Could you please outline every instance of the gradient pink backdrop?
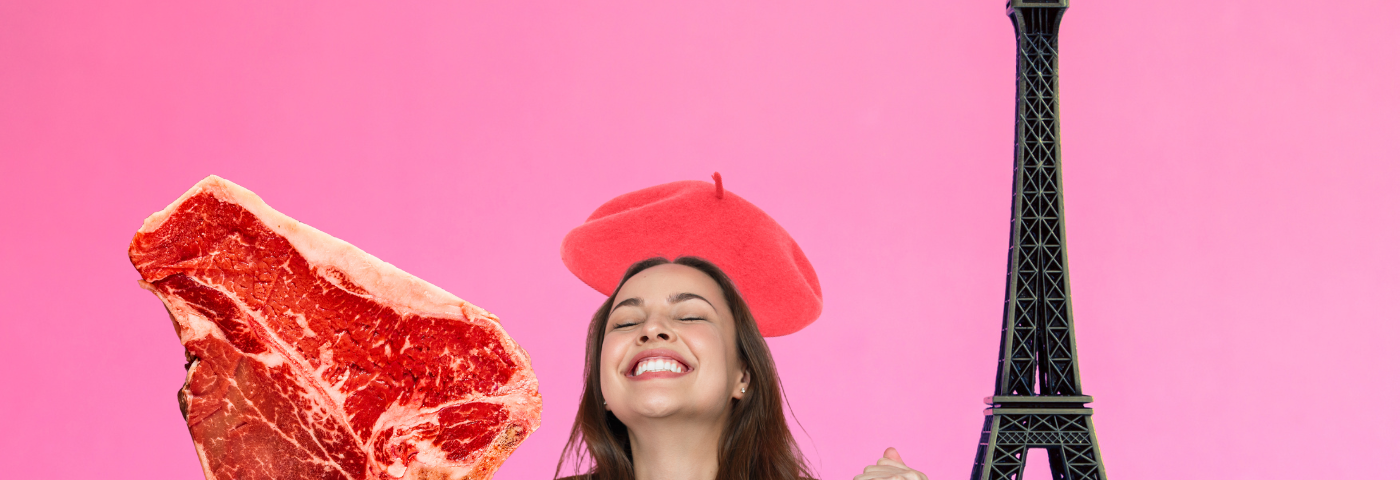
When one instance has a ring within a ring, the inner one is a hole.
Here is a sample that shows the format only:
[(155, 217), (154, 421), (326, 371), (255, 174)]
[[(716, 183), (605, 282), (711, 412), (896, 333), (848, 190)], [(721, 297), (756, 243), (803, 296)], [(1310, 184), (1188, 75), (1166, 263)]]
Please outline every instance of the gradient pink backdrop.
[[(768, 210), (801, 243), (820, 275), (827, 303), (821, 320), (798, 334), (771, 340), (805, 451), (826, 479), (850, 478), (892, 444), (932, 478), (965, 478), (973, 459), (985, 395), (991, 392), (1000, 328), (1011, 173), (1014, 43), (1001, 1), (693, 2), (92, 2), (0, 1), (0, 306), (0, 460), (7, 478), (197, 479), (201, 472), (174, 398), (183, 378), (182, 351), (160, 303), (138, 286), (124, 249), (140, 222), (206, 175), (216, 173), (256, 191), (273, 206), (494, 312), (533, 356), (545, 401), (543, 427), (503, 466), (499, 479), (547, 478), (565, 439), (578, 393), (584, 323), (602, 297), (574, 279), (558, 259), (560, 238), (605, 199), (648, 185), (723, 172), (726, 187)], [(1395, 478), (1400, 422), (1397, 208), (1400, 48), (1396, 2), (1078, 1), (1064, 17), (1061, 58), (1067, 223), (1081, 365), (1109, 474), (1118, 479)], [(1049, 478), (1040, 462), (1028, 478)]]

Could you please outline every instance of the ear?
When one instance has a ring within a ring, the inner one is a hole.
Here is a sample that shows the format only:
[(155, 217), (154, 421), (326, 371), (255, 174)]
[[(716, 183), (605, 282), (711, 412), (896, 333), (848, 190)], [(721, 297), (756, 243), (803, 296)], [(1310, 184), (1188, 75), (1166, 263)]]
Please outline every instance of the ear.
[(732, 393), (733, 399), (742, 399), (745, 395), (750, 383), (750, 376), (749, 372), (746, 368), (742, 373), (738, 384)]

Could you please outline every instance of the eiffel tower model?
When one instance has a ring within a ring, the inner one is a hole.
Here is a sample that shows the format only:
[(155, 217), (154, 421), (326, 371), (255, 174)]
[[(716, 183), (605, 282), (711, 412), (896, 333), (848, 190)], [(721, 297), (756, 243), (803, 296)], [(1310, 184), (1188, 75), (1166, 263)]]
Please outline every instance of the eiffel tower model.
[(1082, 393), (1076, 351), (1065, 246), (1062, 187), (1059, 168), (1061, 160), (1057, 69), (1058, 27), (1069, 0), (1009, 0), (1006, 11), (1014, 24), (1018, 47), (1014, 192), (1003, 329), (994, 396), (986, 398), (985, 418), (971, 480), (1021, 480), (1028, 448), (1046, 448), (1054, 480), (1107, 479), (1091, 418), (1092, 409), (1084, 407), (1093, 399)]

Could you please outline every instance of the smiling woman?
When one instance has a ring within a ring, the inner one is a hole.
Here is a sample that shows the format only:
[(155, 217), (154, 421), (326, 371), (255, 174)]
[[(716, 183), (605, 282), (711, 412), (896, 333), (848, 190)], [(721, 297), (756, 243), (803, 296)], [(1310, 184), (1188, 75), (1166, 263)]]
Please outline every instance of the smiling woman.
[(620, 286), (595, 313), (589, 328), (584, 390), (569, 443), (559, 463), (560, 471), (571, 460), (581, 470), (588, 459), (593, 461), (588, 477), (593, 479), (670, 478), (796, 479), (812, 476), (786, 425), (782, 407), (782, 393), (772, 358), (745, 301), (728, 277), (712, 263), (695, 257), (680, 257), (673, 262), (661, 257), (638, 262), (628, 269)]

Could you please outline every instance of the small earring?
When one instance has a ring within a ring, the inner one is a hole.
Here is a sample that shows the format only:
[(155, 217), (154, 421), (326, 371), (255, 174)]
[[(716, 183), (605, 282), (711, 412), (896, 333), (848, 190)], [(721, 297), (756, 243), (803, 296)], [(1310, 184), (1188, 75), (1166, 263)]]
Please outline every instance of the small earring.
[(741, 393), (746, 393), (746, 387), (741, 387)]

